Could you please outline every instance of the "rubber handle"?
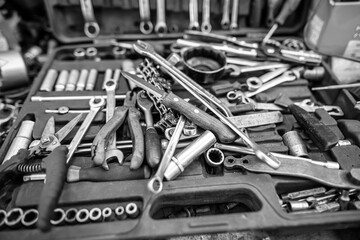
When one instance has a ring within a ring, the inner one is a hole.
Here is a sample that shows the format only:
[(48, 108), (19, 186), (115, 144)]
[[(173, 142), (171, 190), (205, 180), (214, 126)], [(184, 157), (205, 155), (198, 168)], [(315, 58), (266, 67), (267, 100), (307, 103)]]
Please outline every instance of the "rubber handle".
[(60, 146), (55, 148), (52, 153), (45, 158), (42, 162), (42, 166), (46, 169), (46, 177), (44, 186), (41, 193), (38, 208), (39, 214), (39, 218), (37, 222), (37, 227), (42, 231), (48, 231), (51, 227), (50, 220), (56, 207), (66, 179), (67, 170), (66, 157), (69, 149), (65, 146)]
[(341, 119), (337, 121), (339, 127), (341, 131), (347, 139), (351, 140), (354, 144), (360, 147), (360, 121), (352, 119)]
[(289, 15), (291, 15), (297, 8), (301, 1), (302, 0), (285, 0), (285, 1), (280, 12), (276, 18), (276, 22), (280, 25), (283, 25)]
[(145, 179), (150, 177), (150, 171), (147, 166), (141, 167), (135, 170), (131, 170), (128, 164), (120, 165), (117, 163), (110, 163), (108, 171), (104, 170), (101, 166), (89, 168), (80, 169), (79, 176), (79, 181), (91, 181), (96, 182), (111, 181), (134, 180), (141, 179)]
[(155, 128), (154, 127), (150, 127), (146, 129), (145, 136), (146, 159), (148, 164), (151, 168), (153, 168), (157, 167), (160, 162), (162, 154), (161, 151), (161, 147), (160, 138)]
[(232, 106), (229, 106), (229, 109), (232, 114), (237, 115), (237, 114), (251, 111), (254, 111), (255, 109), (254, 105), (249, 103), (245, 103), (247, 104), (240, 104)]
[(311, 139), (321, 151), (326, 151), (337, 144), (340, 139), (329, 127), (325, 125), (316, 118), (297, 105), (292, 104), (288, 106), (290, 110), (299, 124), (304, 129)]
[(123, 123), (129, 108), (122, 106), (116, 108), (113, 116), (100, 130), (97, 134), (93, 141), (91, 149), (92, 155), (92, 159), (95, 165), (102, 165), (103, 163), (106, 159), (105, 154), (106, 149), (105, 149), (110, 135), (118, 129)]
[(212, 131), (222, 143), (232, 143), (237, 139), (237, 135), (229, 128), (225, 125), (219, 120), (203, 111), (191, 104), (185, 101), (181, 98), (171, 92), (165, 95), (163, 99), (163, 104), (168, 107), (172, 108), (176, 110), (184, 115), (195, 124), (204, 129)]
[(140, 119), (141, 115), (140, 111), (135, 108), (136, 107), (130, 107), (128, 113), (128, 123), (132, 140), (133, 147), (133, 151), (131, 159), (130, 169), (134, 170), (140, 168), (144, 160), (144, 137), (142, 129), (140, 123)]

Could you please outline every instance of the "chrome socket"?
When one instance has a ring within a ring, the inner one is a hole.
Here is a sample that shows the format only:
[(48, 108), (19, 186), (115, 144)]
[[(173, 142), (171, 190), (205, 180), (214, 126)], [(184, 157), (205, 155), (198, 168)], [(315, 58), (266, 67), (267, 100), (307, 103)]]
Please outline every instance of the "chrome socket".
[(27, 227), (31, 227), (35, 226), (36, 222), (37, 222), (39, 217), (39, 213), (38, 210), (34, 209), (29, 209), (25, 211), (23, 216), (21, 220), (23, 226)]
[(65, 220), (65, 212), (64, 210), (60, 208), (56, 208), (54, 211), (54, 213), (52, 219), (50, 221), (51, 224), (57, 226), (55, 225), (60, 225), (64, 224)]
[(13, 228), (19, 228), (21, 225), (21, 220), (24, 214), (23, 210), (20, 208), (12, 208), (7, 214), (5, 219), (5, 223), (8, 227)]
[(95, 222), (99, 222), (102, 221), (103, 218), (101, 209), (99, 208), (92, 208), (89, 213), (90, 215), (89, 217), (91, 221)]
[(78, 211), (76, 215), (76, 221), (79, 223), (85, 223), (89, 222), (90, 213), (88, 209), (82, 209), (78, 210)]
[(66, 209), (65, 216), (65, 222), (69, 224), (73, 224), (76, 223), (76, 217), (78, 210), (75, 208), (71, 208), (67, 210)]
[(122, 206), (120, 206), (116, 208), (115, 211), (115, 215), (118, 220), (123, 220), (127, 218), (127, 214), (125, 212), (125, 208)]
[(109, 207), (107, 207), (103, 209), (102, 212), (102, 216), (104, 221), (109, 221), (111, 219), (112, 213), (112, 209)]
[(137, 205), (134, 203), (130, 203), (126, 205), (125, 211), (127, 215), (131, 218), (136, 218), (140, 213), (140, 212)]

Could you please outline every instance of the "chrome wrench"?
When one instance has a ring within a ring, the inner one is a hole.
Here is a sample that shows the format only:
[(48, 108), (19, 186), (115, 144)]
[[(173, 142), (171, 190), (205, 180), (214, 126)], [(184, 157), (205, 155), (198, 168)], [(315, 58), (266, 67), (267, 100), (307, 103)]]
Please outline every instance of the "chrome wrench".
[(92, 38), (96, 38), (98, 35), (100, 31), (100, 27), (95, 18), (92, 2), (91, 0), (80, 0), (80, 2), (82, 14), (84, 18), (85, 23), (84, 28), (84, 32), (87, 37)]
[(230, 26), (230, 30), (236, 30), (238, 27), (238, 10), (239, 0), (233, 0), (232, 8), (231, 21)]
[(273, 71), (271, 71), (262, 75), (258, 77), (251, 77), (246, 80), (246, 82), (249, 91), (254, 91), (261, 87), (263, 84), (273, 79), (288, 70), (288, 68), (280, 68)]
[(203, 0), (202, 20), (201, 31), (204, 32), (210, 32), (212, 28), (210, 21), (210, 0)]
[(223, 7), (223, 11), (221, 23), (222, 29), (228, 29), (228, 28), (230, 24), (230, 0), (224, 0)]
[[(116, 68), (113, 79), (109, 73), (108, 78), (109, 79), (105, 79), (105, 88), (107, 95), (106, 121), (107, 122), (113, 117), (116, 105), (115, 92), (117, 84), (120, 74), (120, 70)], [(116, 144), (116, 132), (115, 132), (110, 135), (106, 146), (105, 157), (105, 158), (102, 165), (104, 169), (108, 170), (109, 168), (107, 163), (107, 159), (108, 160), (115, 157), (119, 163), (119, 164), (123, 164), (124, 155), (122, 151), (117, 149)], [(112, 74), (112, 69), (111, 72)]]
[(93, 120), (97, 114), (102, 108), (105, 104), (105, 99), (101, 97), (92, 97), (89, 102), (90, 107), (90, 111), (87, 115), (76, 134), (71, 142), (68, 147), (69, 151), (67, 155), (67, 158), (66, 163), (68, 164), (76, 150), (91, 124)]
[(139, 0), (139, 8), (141, 21), (140, 26), (140, 31), (144, 34), (150, 34), (153, 30), (153, 25), (150, 19), (150, 5), (149, 0)]
[(165, 19), (165, 0), (158, 0), (156, 1), (157, 5), (157, 21), (155, 27), (155, 32), (160, 34), (168, 32), (167, 31), (167, 27)]
[(198, 16), (198, 0), (189, 0), (189, 17), (190, 23), (188, 28), (190, 29), (188, 30), (199, 30), (200, 26), (199, 27)]

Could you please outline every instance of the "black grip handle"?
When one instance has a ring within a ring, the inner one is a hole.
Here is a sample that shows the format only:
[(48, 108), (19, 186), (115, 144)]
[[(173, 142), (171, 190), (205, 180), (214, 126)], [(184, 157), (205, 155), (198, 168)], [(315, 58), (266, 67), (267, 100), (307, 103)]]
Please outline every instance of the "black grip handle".
[(153, 168), (157, 167), (160, 162), (162, 154), (161, 151), (161, 147), (160, 138), (155, 128), (154, 127), (150, 127), (146, 129), (145, 137), (146, 157), (147, 162), (150, 167)]
[(306, 131), (310, 138), (316, 145), (320, 150), (324, 151), (328, 150), (337, 144), (340, 139), (329, 127), (325, 125), (316, 118), (306, 111), (297, 105), (293, 104), (289, 105), (289, 109), (303, 129)]
[(44, 186), (41, 193), (38, 208), (39, 214), (39, 218), (37, 222), (37, 227), (42, 231), (48, 231), (51, 227), (50, 220), (52, 216), (63, 188), (66, 179), (67, 167), (66, 160), (66, 156), (68, 152), (68, 148), (65, 146), (60, 146), (55, 148), (52, 153), (43, 160), (42, 165), (46, 170), (46, 177)]

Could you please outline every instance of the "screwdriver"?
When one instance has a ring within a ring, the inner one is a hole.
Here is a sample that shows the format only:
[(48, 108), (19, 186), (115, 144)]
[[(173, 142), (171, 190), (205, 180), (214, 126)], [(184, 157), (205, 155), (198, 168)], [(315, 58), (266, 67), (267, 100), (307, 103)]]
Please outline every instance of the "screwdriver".
[(283, 25), (287, 18), (289, 16), (296, 10), (301, 0), (286, 0), (283, 5), (281, 10), (278, 16), (276, 17), (275, 22), (272, 26), (269, 31), (264, 38), (262, 42), (262, 44), (263, 44), (267, 43), (277, 29), (280, 25)]
[(318, 87), (314, 87), (310, 90), (314, 91), (327, 90), (342, 89), (349, 88), (360, 87), (360, 83), (354, 83), (350, 84), (345, 84), (333, 85)]

